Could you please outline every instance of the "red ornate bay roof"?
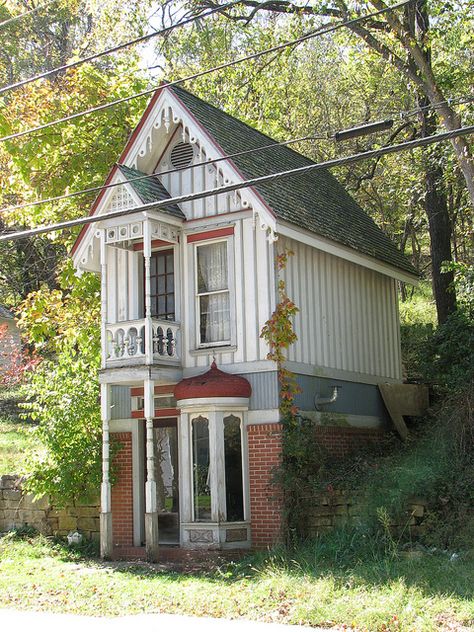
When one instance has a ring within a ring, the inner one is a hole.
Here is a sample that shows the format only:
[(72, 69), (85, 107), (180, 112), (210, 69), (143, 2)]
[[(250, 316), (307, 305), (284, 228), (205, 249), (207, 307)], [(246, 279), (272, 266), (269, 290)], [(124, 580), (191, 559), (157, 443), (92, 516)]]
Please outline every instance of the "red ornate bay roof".
[(177, 400), (190, 399), (202, 399), (218, 397), (231, 397), (249, 398), (251, 394), (251, 385), (246, 379), (240, 376), (231, 374), (218, 369), (215, 361), (213, 361), (211, 367), (206, 373), (182, 380), (175, 386), (174, 395)]

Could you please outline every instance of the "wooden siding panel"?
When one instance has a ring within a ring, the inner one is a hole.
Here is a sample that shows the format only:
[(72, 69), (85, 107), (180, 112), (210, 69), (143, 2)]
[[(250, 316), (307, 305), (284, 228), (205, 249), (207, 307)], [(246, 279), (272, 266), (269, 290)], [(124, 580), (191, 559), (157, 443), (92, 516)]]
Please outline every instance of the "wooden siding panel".
[(279, 248), (289, 247), (295, 252), (283, 274), (287, 287), (287, 292), (301, 311), (294, 320), (299, 341), (289, 350), (288, 359), (299, 363), (380, 377), (400, 379), (400, 356), (396, 285), (395, 281), (378, 273), (288, 239), (281, 238)]

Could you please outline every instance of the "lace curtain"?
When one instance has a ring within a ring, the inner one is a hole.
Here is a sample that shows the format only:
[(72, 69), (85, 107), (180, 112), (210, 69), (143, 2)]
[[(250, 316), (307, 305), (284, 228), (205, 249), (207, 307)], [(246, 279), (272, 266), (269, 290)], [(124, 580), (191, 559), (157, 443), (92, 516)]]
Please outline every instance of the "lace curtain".
[(198, 280), (198, 288), (200, 312), (200, 343), (224, 342), (230, 340), (230, 321), (227, 250), (227, 242), (220, 242), (213, 244), (199, 246), (197, 250)]

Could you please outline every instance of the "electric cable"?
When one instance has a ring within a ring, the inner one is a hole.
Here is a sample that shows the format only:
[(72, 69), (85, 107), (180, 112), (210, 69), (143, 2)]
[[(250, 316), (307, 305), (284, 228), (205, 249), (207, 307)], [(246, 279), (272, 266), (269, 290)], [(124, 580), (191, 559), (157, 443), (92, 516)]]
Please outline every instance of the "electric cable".
[(241, 3), (241, 0), (236, 0), (204, 13), (188, 18), (182, 21), (164, 28), (128, 41), (110, 48), (69, 63), (63, 65), (17, 82), (0, 88), (0, 95), (8, 91), (13, 90), (44, 78), (52, 76), (56, 74), (100, 58), (136, 44), (144, 42), (158, 36), (164, 35), (178, 28), (185, 26), (198, 20), (209, 16), (221, 10), (222, 8), (227, 9), (232, 7)]
[(25, 17), (34, 13), (42, 10), (57, 1), (55, 0), (50, 0), (42, 4), (18, 15), (9, 18), (1, 22), (0, 23), (0, 28), (1, 28), (9, 24), (19, 20)]
[[(1, 208), (0, 209), (0, 215), (25, 208), (38, 206), (92, 193), (120, 186), (149, 179), (217, 163), (247, 154), (254, 154), (269, 149), (312, 140), (334, 140), (335, 136), (341, 132), (334, 132), (328, 131), (324, 134), (310, 135), (284, 141), (271, 143), (254, 149), (246, 150), (222, 156), (214, 159), (198, 162), (187, 166), (139, 176), (122, 181), (91, 187), (69, 193)], [(461, 96), (447, 99), (439, 103), (435, 106), (429, 105), (414, 109), (405, 111), (391, 111), (389, 114), (402, 118), (414, 116), (415, 114), (428, 109), (435, 109), (443, 104), (457, 104), (473, 102), (474, 97)]]
[(94, 113), (105, 110), (118, 105), (153, 93), (161, 87), (170, 87), (205, 76), (218, 71), (282, 50), (291, 46), (296, 46), (313, 38), (327, 34), (348, 26), (362, 22), (366, 20), (399, 8), (413, 2), (413, 0), (405, 0), (389, 7), (384, 8), (372, 13), (332, 25), (327, 25), (312, 31), (298, 38), (274, 46), (213, 67), (205, 70), (199, 71), (183, 78), (161, 84), (134, 94), (75, 113), (66, 116), (28, 129), (0, 137), (0, 142), (16, 139), (32, 133)]
[(275, 173), (248, 179), (242, 182), (226, 185), (195, 193), (187, 194), (145, 204), (141, 206), (105, 213), (101, 215), (89, 216), (45, 226), (0, 234), (0, 242), (20, 239), (26, 237), (61, 230), (72, 227), (95, 223), (140, 212), (155, 210), (175, 204), (179, 204), (202, 199), (260, 185), (280, 179), (351, 164), (368, 159), (376, 158), (385, 155), (410, 150), (474, 133), (474, 125), (473, 125), (401, 143), (326, 161)]

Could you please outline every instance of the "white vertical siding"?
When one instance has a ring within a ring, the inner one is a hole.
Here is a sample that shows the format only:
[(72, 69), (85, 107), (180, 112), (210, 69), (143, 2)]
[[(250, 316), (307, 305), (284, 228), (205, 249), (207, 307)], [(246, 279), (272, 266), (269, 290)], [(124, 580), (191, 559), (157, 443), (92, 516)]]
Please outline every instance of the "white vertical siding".
[(294, 300), (300, 311), (295, 318), (295, 328), (299, 341), (289, 350), (289, 360), (304, 364), (381, 377), (401, 379), (399, 330), (396, 281), (388, 277), (292, 240), (280, 237), (279, 249), (288, 246), (294, 253), (282, 275), (286, 282), (288, 295)]

